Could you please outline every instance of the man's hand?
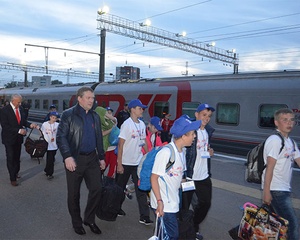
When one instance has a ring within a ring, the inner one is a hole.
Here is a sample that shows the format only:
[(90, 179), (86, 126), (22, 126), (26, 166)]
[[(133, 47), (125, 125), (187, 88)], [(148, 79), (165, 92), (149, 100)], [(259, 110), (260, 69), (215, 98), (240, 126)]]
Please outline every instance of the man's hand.
[(106, 164), (104, 160), (100, 160), (100, 168), (101, 170), (105, 170)]
[(20, 134), (24, 136), (28, 133), (27, 132), (26, 129), (20, 129), (19, 131), (19, 135)]
[(70, 157), (66, 158), (64, 162), (65, 162), (65, 165), (68, 170), (72, 172), (74, 172), (76, 169), (76, 165), (75, 161), (73, 157)]

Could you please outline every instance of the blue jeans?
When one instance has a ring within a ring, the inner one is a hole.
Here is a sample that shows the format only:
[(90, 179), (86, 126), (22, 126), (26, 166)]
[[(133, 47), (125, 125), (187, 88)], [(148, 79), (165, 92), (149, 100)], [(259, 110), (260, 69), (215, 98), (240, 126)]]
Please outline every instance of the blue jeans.
[(275, 213), (289, 221), (288, 230), (288, 239), (291, 240), (299, 240), (299, 229), (298, 220), (295, 212), (292, 205), (291, 194), (290, 192), (284, 191), (271, 191), (272, 198), (271, 205), (274, 209)]
[[(163, 218), (163, 220), (167, 234), (168, 235), (170, 240), (177, 240), (179, 238), (179, 234), (177, 218), (177, 213), (166, 213), (165, 211)], [(160, 221), (157, 223), (160, 224)], [(159, 240), (161, 240), (160, 238)]]

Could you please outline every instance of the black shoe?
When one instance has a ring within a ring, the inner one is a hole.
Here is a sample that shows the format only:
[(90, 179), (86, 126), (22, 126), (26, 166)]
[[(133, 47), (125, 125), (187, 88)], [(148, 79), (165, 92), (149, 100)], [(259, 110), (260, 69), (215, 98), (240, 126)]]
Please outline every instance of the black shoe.
[(14, 186), (18, 186), (18, 185), (17, 181), (11, 181), (11, 185)]
[(125, 216), (126, 214), (121, 208), (118, 213), (118, 216)]
[(52, 180), (54, 177), (53, 175), (46, 175), (48, 180)]
[(102, 233), (98, 226), (94, 223), (91, 224), (84, 222), (84, 225), (89, 226), (92, 232), (96, 234), (101, 234)]
[(146, 225), (147, 226), (152, 224), (154, 222), (148, 217), (141, 217), (139, 221), (141, 223)]
[(129, 192), (125, 192), (125, 195), (127, 199), (132, 200), (133, 198), (132, 194)]
[(74, 227), (75, 234), (76, 233), (80, 235), (82, 235), (86, 234), (86, 231), (85, 230), (82, 226), (80, 227)]

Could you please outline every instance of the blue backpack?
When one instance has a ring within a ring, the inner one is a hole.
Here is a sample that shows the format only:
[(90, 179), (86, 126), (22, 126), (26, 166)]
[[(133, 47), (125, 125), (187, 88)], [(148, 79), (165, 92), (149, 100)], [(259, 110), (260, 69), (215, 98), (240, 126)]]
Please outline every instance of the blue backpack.
[(155, 158), (157, 154), (162, 148), (167, 147), (171, 150), (171, 155), (169, 161), (166, 166), (166, 171), (167, 171), (171, 168), (175, 161), (175, 153), (173, 148), (170, 144), (166, 144), (168, 145), (153, 148), (151, 151), (144, 155), (140, 162), (138, 169), (139, 184), (138, 188), (143, 191), (150, 191), (151, 189), (151, 182), (150, 177), (151, 179), (152, 169), (154, 164)]

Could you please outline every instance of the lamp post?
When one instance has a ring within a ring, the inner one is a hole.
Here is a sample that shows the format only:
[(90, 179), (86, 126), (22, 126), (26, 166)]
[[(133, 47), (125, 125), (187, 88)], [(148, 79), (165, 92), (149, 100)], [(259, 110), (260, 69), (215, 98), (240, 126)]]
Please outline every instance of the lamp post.
[(100, 38), (100, 53), (99, 70), (99, 82), (104, 82), (105, 70), (105, 47), (106, 33), (106, 29), (101, 29)]
[[(105, 49), (106, 33), (106, 29), (101, 29), (100, 34), (100, 51), (99, 68), (99, 82), (104, 82), (105, 78)], [(105, 6), (101, 9), (98, 9), (97, 13), (99, 14), (97, 15), (102, 15), (106, 13), (108, 13), (109, 9), (107, 6)]]

